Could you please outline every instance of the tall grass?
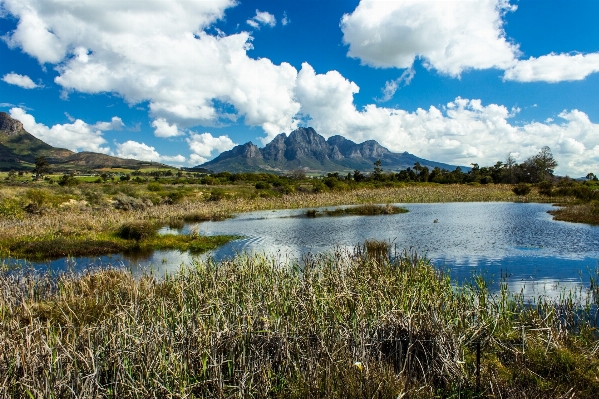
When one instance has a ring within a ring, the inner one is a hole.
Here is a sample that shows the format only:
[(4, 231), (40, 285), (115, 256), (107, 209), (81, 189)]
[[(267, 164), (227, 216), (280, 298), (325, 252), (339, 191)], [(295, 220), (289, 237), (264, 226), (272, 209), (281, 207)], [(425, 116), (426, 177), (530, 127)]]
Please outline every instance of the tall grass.
[[(120, 397), (312, 397), (367, 398), (487, 396), (504, 397), (593, 397), (599, 389), (598, 332), (589, 320), (594, 306), (581, 307), (571, 297), (556, 303), (542, 301), (531, 307), (506, 291), (491, 296), (480, 278), (474, 285), (455, 286), (448, 276), (414, 253), (394, 253), (387, 243), (370, 242), (353, 252), (341, 250), (284, 262), (269, 256), (244, 255), (219, 263), (205, 261), (160, 279), (148, 274), (137, 280), (123, 270), (90, 271), (79, 275), (66, 274), (59, 277), (13, 272), (0, 276), (0, 397)], [(475, 343), (482, 345), (480, 383), (476, 394)]]

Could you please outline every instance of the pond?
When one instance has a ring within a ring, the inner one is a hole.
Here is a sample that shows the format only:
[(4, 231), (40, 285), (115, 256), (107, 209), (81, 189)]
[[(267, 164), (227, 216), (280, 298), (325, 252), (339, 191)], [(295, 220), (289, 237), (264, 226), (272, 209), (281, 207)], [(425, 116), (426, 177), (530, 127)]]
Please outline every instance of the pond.
[[(437, 267), (448, 269), (453, 279), (461, 281), (471, 278), (474, 272), (482, 274), (496, 290), (501, 277), (505, 277), (509, 288), (530, 298), (538, 295), (559, 296), (568, 290), (584, 288), (597, 269), (599, 256), (599, 227), (554, 221), (547, 211), (553, 207), (549, 204), (527, 203), (436, 203), (432, 204), (396, 204), (407, 208), (409, 213), (380, 216), (349, 216), (307, 218), (304, 209), (250, 212), (223, 221), (188, 224), (180, 232), (162, 228), (161, 233), (185, 234), (194, 231), (207, 235), (237, 235), (245, 237), (229, 243), (209, 254), (219, 260), (245, 251), (273, 254), (283, 260), (300, 256), (306, 253), (317, 253), (339, 247), (351, 248), (367, 239), (388, 240), (400, 250), (412, 249), (432, 260)], [(194, 260), (190, 254), (173, 251), (156, 251), (146, 254), (115, 255), (91, 259), (62, 259), (32, 265), (38, 269), (60, 270), (112, 264), (123, 265), (138, 273), (151, 267), (156, 274), (174, 271), (184, 264), (189, 264)]]

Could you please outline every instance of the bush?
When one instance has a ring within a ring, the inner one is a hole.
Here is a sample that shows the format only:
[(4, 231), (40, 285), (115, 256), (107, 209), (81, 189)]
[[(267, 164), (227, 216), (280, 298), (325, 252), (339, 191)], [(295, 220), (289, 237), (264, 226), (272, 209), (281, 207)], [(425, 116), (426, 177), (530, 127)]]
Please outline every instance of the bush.
[(80, 184), (80, 181), (72, 175), (66, 174), (65, 173), (57, 183), (61, 186), (75, 186)]
[(317, 180), (312, 182), (313, 192), (320, 193), (318, 192), (323, 192), (328, 190), (327, 186), (320, 180)]
[(527, 184), (521, 183), (516, 186), (512, 188), (512, 190), (516, 195), (521, 196), (525, 196), (530, 193), (531, 189), (531, 187)]
[(162, 186), (160, 183), (156, 182), (150, 182), (152, 183), (148, 183), (147, 187), (148, 191), (157, 192), (161, 191), (162, 190)]
[(4, 198), (0, 200), (0, 216), (7, 217), (14, 217), (18, 218), (23, 216), (23, 210), (20, 205), (19, 201), (11, 198)]
[(156, 235), (156, 227), (153, 223), (145, 221), (136, 221), (134, 222), (127, 222), (120, 226), (117, 232), (117, 236), (123, 239), (140, 241)]
[(29, 203), (33, 203), (39, 207), (43, 206), (48, 200), (49, 199), (49, 195), (46, 191), (38, 189), (31, 189), (26, 192), (25, 197), (31, 202)]
[(117, 209), (126, 210), (124, 211), (135, 210), (141, 210), (145, 209), (154, 205), (151, 200), (147, 199), (141, 199), (128, 196), (124, 194), (120, 193), (113, 197), (113, 206)]
[(260, 181), (255, 184), (255, 188), (259, 190), (270, 189), (271, 187), (271, 185), (270, 184), (266, 182)]
[(211, 194), (209, 198), (210, 201), (219, 201), (224, 198), (225, 198), (226, 194), (224, 190), (222, 189), (216, 188), (211, 191)]
[(544, 182), (539, 183), (538, 187), (539, 189), (539, 193), (542, 195), (548, 196), (552, 196), (553, 192), (553, 185), (551, 182), (547, 181), (542, 181)]
[(89, 204), (94, 205), (102, 205), (106, 203), (105, 198), (102, 192), (92, 189), (87, 189), (82, 192), (82, 194), (85, 199)]

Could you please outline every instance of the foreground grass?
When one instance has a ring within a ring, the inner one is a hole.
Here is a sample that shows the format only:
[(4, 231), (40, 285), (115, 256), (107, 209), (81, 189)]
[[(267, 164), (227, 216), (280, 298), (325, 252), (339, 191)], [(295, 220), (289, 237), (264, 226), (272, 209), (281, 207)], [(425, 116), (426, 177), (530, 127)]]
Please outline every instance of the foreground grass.
[[(44, 275), (3, 274), (0, 283), (0, 397), (28, 398), (33, 397), (89, 398), (94, 397), (260, 397), (395, 398), (407, 394), (411, 397), (593, 397), (599, 390), (599, 342), (596, 328), (588, 321), (593, 315), (591, 306), (581, 307), (570, 298), (554, 303), (543, 301), (527, 307), (522, 300), (503, 291), (494, 297), (488, 293), (482, 280), (471, 286), (456, 286), (426, 260), (408, 253), (390, 258), (387, 245), (375, 242), (353, 253), (333, 252), (282, 264), (275, 258), (244, 255), (223, 263), (200, 263), (160, 280), (148, 275), (136, 280), (128, 272), (115, 270), (95, 271), (53, 279)], [(479, 392), (476, 381), (476, 342), (481, 344), (481, 366)]]

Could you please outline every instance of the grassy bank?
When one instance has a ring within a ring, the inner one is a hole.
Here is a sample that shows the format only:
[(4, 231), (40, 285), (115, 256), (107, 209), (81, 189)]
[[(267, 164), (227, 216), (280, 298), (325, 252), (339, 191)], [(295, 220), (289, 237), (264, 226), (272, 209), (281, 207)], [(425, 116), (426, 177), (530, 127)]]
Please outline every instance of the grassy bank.
[(557, 220), (579, 223), (583, 223), (595, 225), (599, 225), (599, 202), (595, 201), (591, 202), (574, 204), (569, 204), (558, 209), (548, 212), (553, 215), (554, 219)]
[[(243, 256), (219, 264), (201, 263), (159, 281), (148, 275), (137, 280), (125, 271), (110, 270), (63, 276), (56, 281), (47, 277), (12, 274), (0, 278), (0, 396), (21, 398), (40, 397), (259, 397), (396, 398), (406, 394), (412, 397), (566, 397), (592, 398), (599, 390), (599, 363), (597, 331), (586, 319), (597, 316), (586, 306), (579, 307), (570, 297), (555, 303), (540, 301), (534, 306), (526, 306), (521, 299), (504, 291), (492, 297), (480, 279), (471, 286), (456, 286), (427, 261), (411, 254), (389, 257), (386, 246), (374, 241), (355, 253), (336, 252), (281, 264), (276, 258)], [(480, 374), (477, 378), (476, 347), (480, 345)]]

